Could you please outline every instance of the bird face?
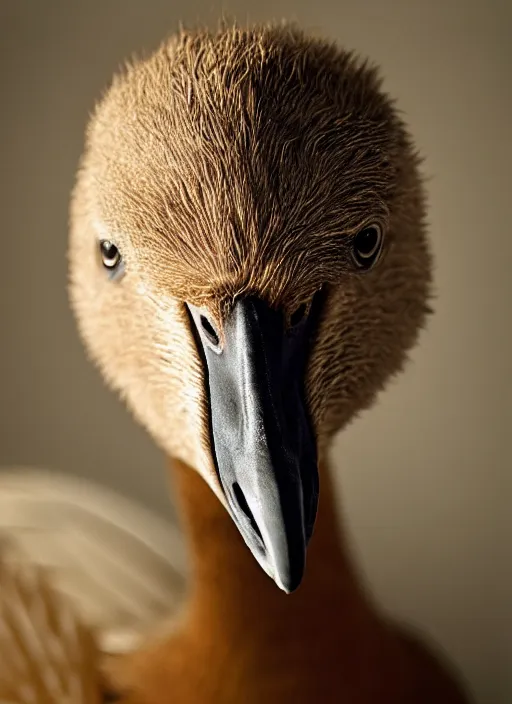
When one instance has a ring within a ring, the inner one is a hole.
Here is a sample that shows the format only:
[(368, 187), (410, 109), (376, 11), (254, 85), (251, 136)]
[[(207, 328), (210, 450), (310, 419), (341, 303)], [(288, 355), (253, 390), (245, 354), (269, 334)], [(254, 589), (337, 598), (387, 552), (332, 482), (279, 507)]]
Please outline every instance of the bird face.
[(244, 31), (232, 28), (213, 33), (183, 33), (167, 42), (148, 60), (136, 63), (115, 79), (93, 116), (72, 202), (69, 257), (71, 300), (85, 345), (105, 376), (165, 451), (197, 468), (226, 507), (258, 562), (284, 591), (293, 591), (302, 579), (307, 545), (313, 531), (318, 497), (318, 464), (333, 434), (371, 402), (390, 376), (400, 369), (426, 315), (430, 276), (430, 260), (423, 227), (423, 198), (416, 157), (404, 127), (373, 70), (353, 56), (292, 29), (267, 27)]

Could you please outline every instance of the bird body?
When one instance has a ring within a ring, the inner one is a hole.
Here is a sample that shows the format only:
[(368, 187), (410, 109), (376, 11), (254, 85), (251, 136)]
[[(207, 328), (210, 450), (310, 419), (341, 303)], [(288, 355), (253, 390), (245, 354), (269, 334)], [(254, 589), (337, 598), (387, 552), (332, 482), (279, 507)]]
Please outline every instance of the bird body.
[(93, 115), (72, 201), (69, 259), (71, 299), (85, 346), (110, 385), (118, 390), (173, 463), (194, 565), (190, 599), (172, 633), (132, 655), (109, 663), (112, 684), (125, 704), (250, 704), (258, 702), (336, 702), (342, 704), (461, 704), (466, 700), (448, 673), (428, 651), (381, 616), (360, 584), (337, 523), (327, 469), (330, 439), (372, 401), (393, 374), (400, 371), (429, 311), (431, 260), (424, 226), (424, 195), (418, 157), (403, 121), (381, 86), (377, 71), (354, 55), (288, 27), (222, 28), (218, 32), (184, 31), (164, 43), (150, 58), (135, 62), (114, 80)]
[(0, 470), (0, 703), (5, 704), (94, 704), (103, 702), (100, 664), (106, 655), (132, 651), (148, 629), (161, 621), (170, 622), (180, 608), (187, 580), (187, 562), (181, 533), (175, 525), (119, 493), (85, 480), (33, 467), (17, 466)]

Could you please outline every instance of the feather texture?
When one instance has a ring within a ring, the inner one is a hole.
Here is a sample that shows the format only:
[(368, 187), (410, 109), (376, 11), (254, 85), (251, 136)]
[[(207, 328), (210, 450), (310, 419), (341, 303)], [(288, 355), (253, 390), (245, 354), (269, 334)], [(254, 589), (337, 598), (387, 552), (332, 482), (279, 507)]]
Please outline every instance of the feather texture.
[[(205, 308), (222, 338), (223, 325), (235, 298), (251, 292), (289, 316), (301, 303), (308, 304), (317, 289), (324, 288), (327, 298), (307, 374), (308, 405), (322, 454), (334, 434), (371, 403), (393, 374), (399, 372), (426, 319), (430, 285), (431, 260), (425, 232), (424, 195), (419, 158), (400, 114), (382, 86), (378, 71), (365, 60), (329, 42), (309, 37), (292, 26), (259, 26), (247, 28), (223, 27), (217, 31), (184, 31), (170, 38), (149, 58), (135, 61), (116, 77), (98, 105), (91, 120), (71, 208), (70, 293), (79, 328), (91, 357), (166, 453), (197, 468), (223, 502), (212, 460), (204, 376), (184, 305), (185, 301)], [(384, 253), (375, 269), (362, 273), (352, 258), (353, 237), (369, 223), (378, 223), (384, 233)], [(109, 281), (99, 262), (97, 242), (102, 238), (114, 241), (124, 257), (125, 274), (120, 281)]]
[(134, 502), (90, 482), (39, 470), (20, 467), (0, 472), (0, 702), (16, 704), (93, 704), (99, 700), (99, 656), (132, 651), (147, 631), (172, 619), (181, 603), (186, 583), (187, 563), (181, 536), (176, 528)]
[(99, 653), (93, 633), (82, 624), (75, 610), (65, 597), (53, 589), (42, 570), (20, 559), (20, 555), (14, 547), (4, 541), (0, 548), (0, 700), (17, 704), (98, 704), (101, 700), (99, 672)]

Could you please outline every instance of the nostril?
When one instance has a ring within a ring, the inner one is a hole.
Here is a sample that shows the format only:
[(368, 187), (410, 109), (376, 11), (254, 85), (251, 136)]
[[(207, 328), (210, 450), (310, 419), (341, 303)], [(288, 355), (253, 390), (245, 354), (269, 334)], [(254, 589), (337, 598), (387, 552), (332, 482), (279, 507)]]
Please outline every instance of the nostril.
[(290, 317), (290, 324), (292, 328), (298, 325), (305, 318), (307, 310), (307, 305), (303, 302), (292, 314)]
[(200, 318), (201, 325), (207, 337), (213, 346), (218, 346), (220, 341), (219, 336), (217, 332), (212, 324), (205, 315), (201, 315)]
[(244, 494), (239, 484), (236, 481), (232, 486), (233, 495), (240, 509), (248, 519), (254, 532), (255, 532), (264, 545), (263, 537), (251, 511)]

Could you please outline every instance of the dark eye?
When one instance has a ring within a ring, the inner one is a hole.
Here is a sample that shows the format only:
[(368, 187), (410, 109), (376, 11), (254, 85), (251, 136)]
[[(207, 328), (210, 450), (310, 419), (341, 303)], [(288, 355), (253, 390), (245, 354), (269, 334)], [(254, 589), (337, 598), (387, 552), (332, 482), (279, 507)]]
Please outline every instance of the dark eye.
[(360, 268), (369, 269), (375, 264), (379, 257), (382, 247), (383, 237), (381, 228), (377, 225), (370, 225), (361, 230), (355, 237), (353, 243), (353, 256), (357, 264)]
[(101, 259), (104, 267), (109, 271), (111, 275), (121, 273), (122, 263), (122, 257), (116, 245), (109, 240), (100, 240), (100, 249)]
[(219, 336), (217, 332), (212, 324), (205, 315), (200, 315), (200, 321), (202, 329), (206, 337), (213, 347), (218, 347), (220, 340)]

